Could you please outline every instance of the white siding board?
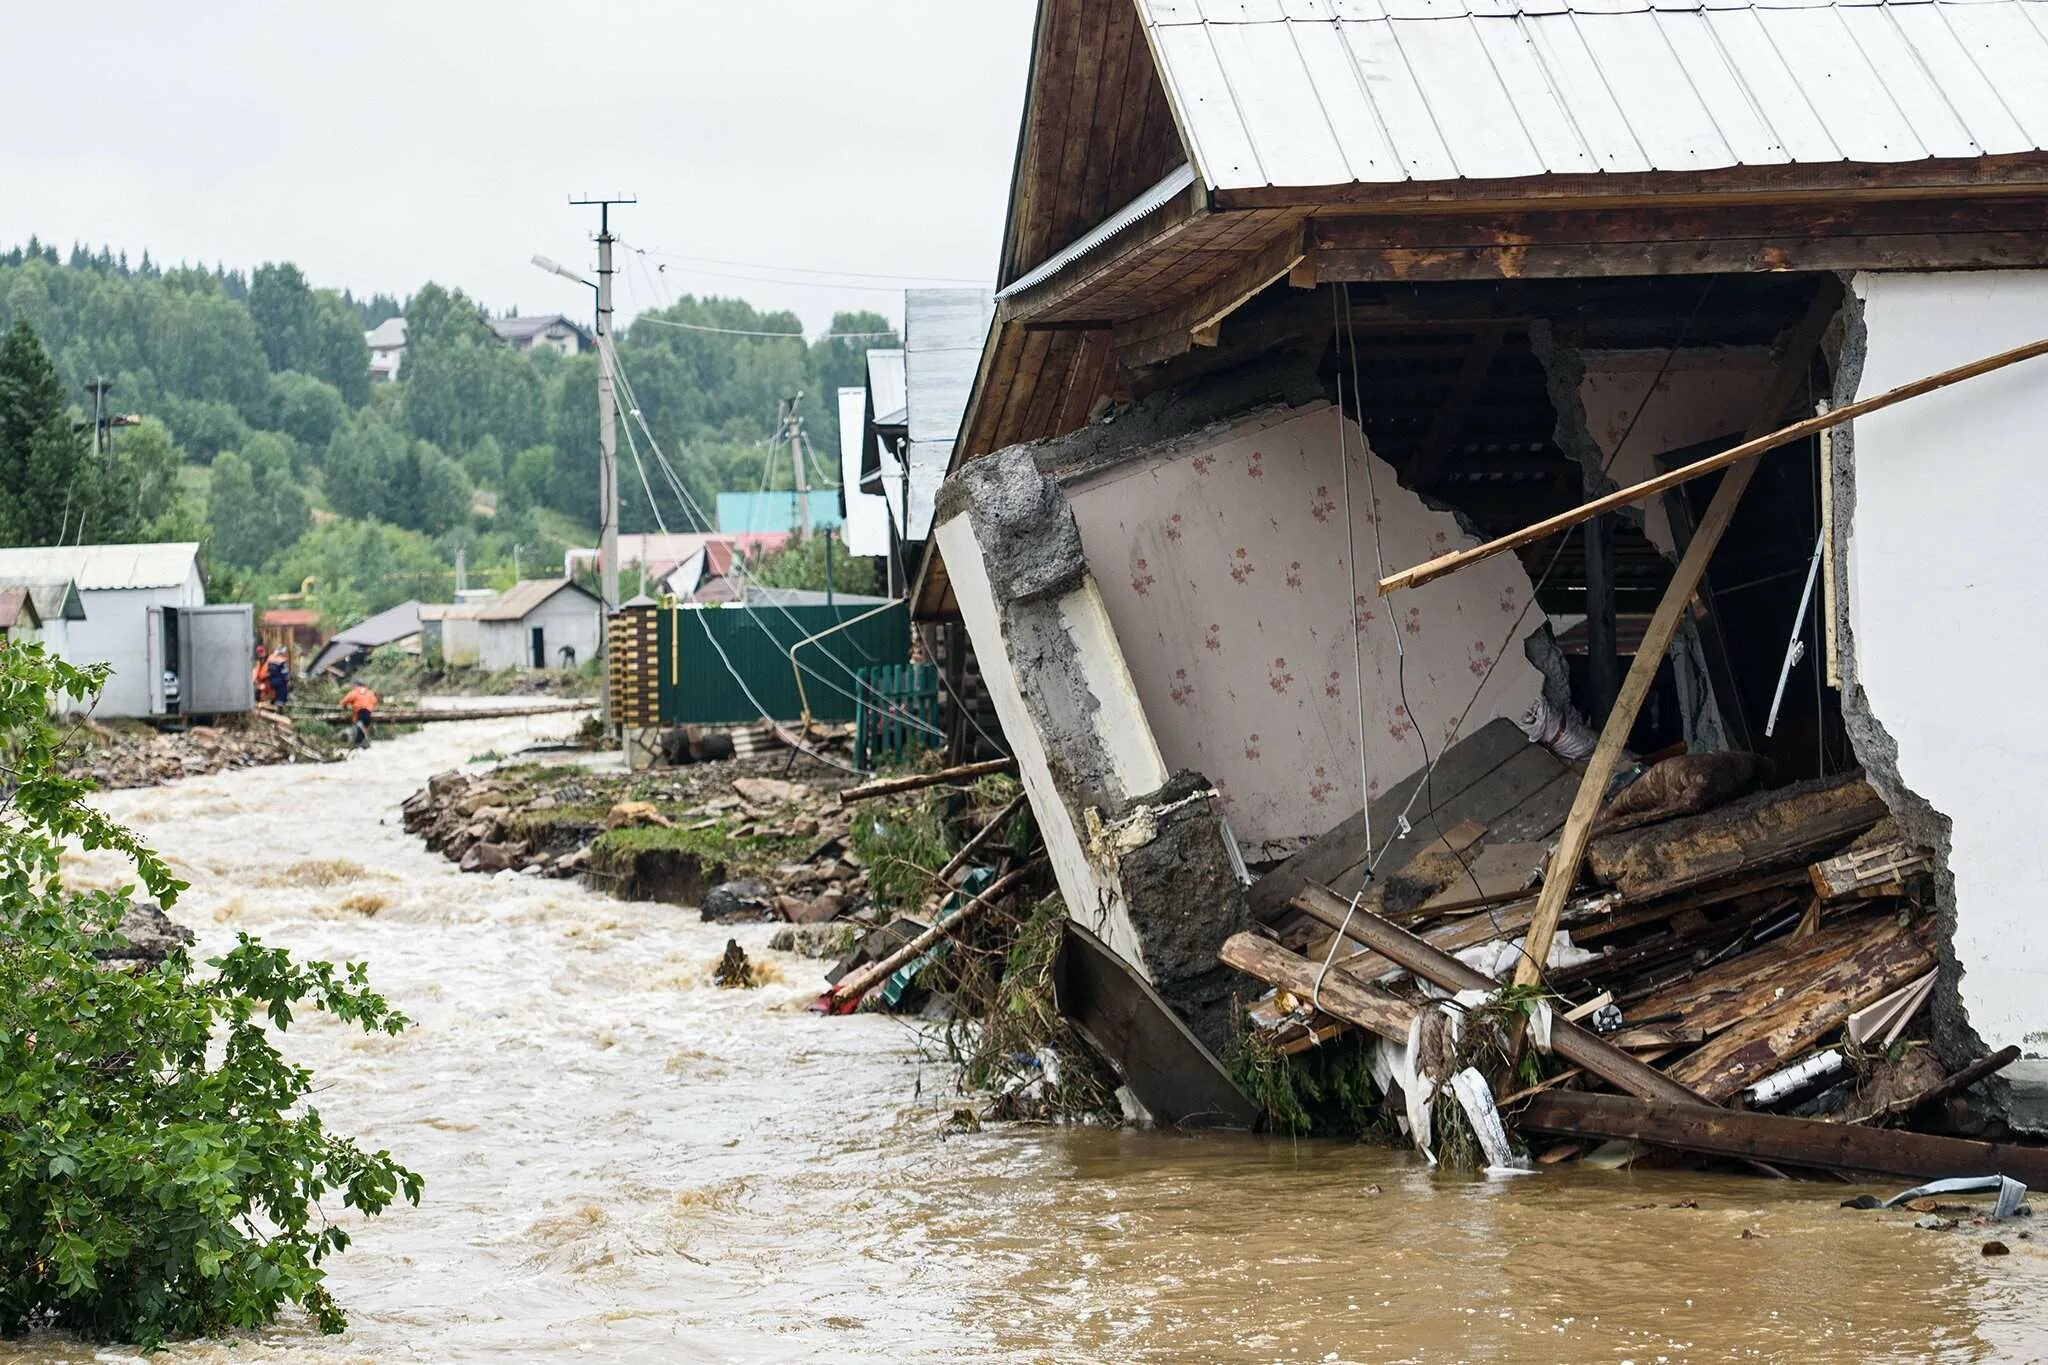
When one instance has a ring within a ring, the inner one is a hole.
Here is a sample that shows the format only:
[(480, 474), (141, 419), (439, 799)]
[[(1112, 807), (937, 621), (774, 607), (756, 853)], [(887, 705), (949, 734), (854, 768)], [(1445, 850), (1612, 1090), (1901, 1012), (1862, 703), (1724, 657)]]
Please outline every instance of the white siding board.
[(1716, 11), (1705, 18), (1757, 105), (1767, 112), (1767, 119), (1784, 147), (1786, 162), (1832, 162), (1846, 159), (1810, 106), (1803, 89), (1766, 34), (1756, 10)]
[(1648, 13), (1616, 15), (1599, 22), (1580, 22), (1576, 26), (1652, 169), (1691, 170), (1732, 164), (1733, 153), (1662, 33), (1662, 17)]
[(1652, 169), (1577, 27), (1573, 14), (1526, 19), (1524, 26), (1600, 171), (1635, 172)]
[(1940, 7), (1933, 5), (1892, 6), (1882, 11), (1921, 66), (1937, 84), (1945, 100), (1954, 109), (1981, 150), (1987, 154), (2017, 153), (2034, 149), (2035, 145), (1941, 14)]
[(1154, 31), (1159, 59), (1173, 74), (1172, 84), (1196, 165), (1213, 188), (1243, 188), (1270, 184), (1259, 164), (1252, 141), (1211, 43), (1208, 26), (1162, 26)]
[(1406, 172), (1364, 87), (1362, 74), (1337, 24), (1295, 24), (1292, 31), (1304, 66), (1320, 95), (1322, 107), (1345, 158), (1351, 180), (1372, 183), (1404, 180)]
[(1394, 151), (1409, 178), (1420, 180), (1449, 180), (1462, 176), (1434, 123), (1427, 104), (1393, 35), (1395, 23), (1346, 24), (1343, 31), (1364, 87), (1385, 120)]
[(1514, 102), (1499, 80), (1471, 19), (1449, 19), (1437, 22), (1401, 25), (1398, 36), (1416, 81), (1434, 115), (1434, 121), (1461, 175), (1472, 178), (1501, 178), (1542, 174), (1547, 169), (1541, 156), (1523, 127)]
[(1266, 183), (1315, 186), (1342, 183), (1353, 178), (1286, 23), (1253, 25), (1215, 25), (1209, 30), (1217, 61), (1231, 89)]
[(1534, 149), (1544, 171), (1563, 174), (1588, 173), (1599, 169), (1596, 159), (1555, 86), (1551, 74), (1523, 23), (1481, 23), (1474, 24), (1496, 77), (1515, 110), (1521, 130)]

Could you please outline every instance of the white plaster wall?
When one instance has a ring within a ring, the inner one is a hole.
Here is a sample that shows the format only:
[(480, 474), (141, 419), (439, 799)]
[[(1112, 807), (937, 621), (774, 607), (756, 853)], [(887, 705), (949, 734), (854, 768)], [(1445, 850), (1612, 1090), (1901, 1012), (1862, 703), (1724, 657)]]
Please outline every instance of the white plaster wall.
[[(1374, 793), (1423, 765), (1425, 752), (1438, 753), (1492, 661), (1500, 660), (1459, 733), (1469, 734), (1500, 715), (1517, 716), (1541, 692), (1541, 676), (1522, 654), (1521, 639), (1541, 623), (1535, 612), (1509, 637), (1532, 587), (1517, 558), (1505, 554), (1412, 592), (1377, 598), (1374, 530), (1390, 571), (1472, 543), (1449, 514), (1430, 510), (1399, 484), (1387, 463), (1371, 457), (1379, 516), (1367, 497), (1362, 435), (1345, 421), (1359, 562), (1355, 600), (1350, 584), (1336, 410), (1322, 404), (1254, 418), (1173, 455), (1133, 461), (1068, 490), (1087, 556), (1167, 766), (1198, 770), (1215, 782), (1232, 829), (1251, 858), (1274, 856), (1322, 833), (1361, 807), (1353, 622), (1363, 629), (1366, 783)], [(1396, 631), (1406, 648), (1406, 707), (1400, 695)]]
[(962, 514), (938, 524), (934, 532), (965, 627), (973, 641), (983, 680), (1019, 766), (1019, 772), (1070, 917), (1085, 924), (1127, 963), (1142, 973), (1147, 970), (1123, 898), (1112, 882), (1099, 876), (1087, 853), (1085, 837), (1054, 784), (1042, 738), (1026, 707), (1002, 633), (992, 589), (967, 516)]
[[(1848, 533), (1846, 588), (1854, 654), (1848, 663), (1874, 714), (1896, 742), (1901, 781), (1951, 820), (1961, 1000), (1977, 1033), (1991, 1049), (2017, 1043), (2038, 1054), (2048, 1043), (2048, 937), (2040, 928), (2048, 891), (2048, 841), (2042, 838), (2038, 793), (2048, 789), (2048, 742), (2041, 719), (2048, 644), (2037, 609), (2048, 553), (2035, 493), (2048, 453), (2048, 359), (2034, 359), (1859, 419), (1853, 425), (1854, 502)], [(1868, 345), (1858, 395), (1869, 396), (1945, 368), (2038, 339), (2048, 330), (2048, 271), (1858, 275), (1852, 287), (1863, 302)]]
[(484, 669), (533, 668), (530, 632), (536, 627), (542, 628), (548, 668), (558, 668), (559, 650), (566, 645), (575, 649), (578, 666), (595, 656), (599, 647), (599, 617), (597, 604), (579, 594), (563, 590), (517, 621), (478, 621), (477, 658)]
[(61, 656), (74, 665), (111, 664), (110, 676), (91, 712), (103, 718), (136, 718), (151, 715), (148, 657), (150, 606), (204, 606), (204, 589), (195, 572), (182, 586), (161, 588), (80, 590), (85, 619), (70, 623), (69, 636)]
[[(1620, 487), (1660, 474), (1655, 456), (1745, 429), (1754, 419), (1771, 376), (1772, 360), (1769, 347), (1680, 350), (1659, 378), (1667, 353), (1635, 350), (1586, 352), (1579, 396), (1589, 432), (1608, 465), (1608, 478)], [(1646, 537), (1668, 556), (1676, 557), (1675, 543), (1661, 496), (1641, 505)]]

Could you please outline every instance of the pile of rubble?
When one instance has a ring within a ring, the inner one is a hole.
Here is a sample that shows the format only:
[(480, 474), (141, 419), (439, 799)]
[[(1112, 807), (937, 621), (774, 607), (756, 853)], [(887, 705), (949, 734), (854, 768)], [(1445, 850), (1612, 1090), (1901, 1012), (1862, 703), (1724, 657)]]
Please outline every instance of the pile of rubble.
[(105, 725), (83, 721), (73, 733), (70, 775), (92, 779), (103, 790), (157, 786), (180, 778), (248, 767), (299, 762), (331, 762), (341, 751), (329, 726), (298, 727), (290, 718), (268, 709), (243, 717), (222, 718), (215, 723), (176, 730), (159, 730), (140, 724)]
[[(1476, 1160), (1511, 1165), (1506, 1129), (1548, 1137), (1535, 1158), (1543, 1164), (1658, 1147), (1738, 1159), (1752, 1166), (1874, 1170), (1904, 1175), (2048, 1174), (2048, 1152), (1973, 1140), (2005, 1137), (1962, 1100), (1966, 1090), (2017, 1056), (2015, 1049), (1953, 1071), (1935, 1056), (1927, 1014), (1937, 971), (1932, 855), (1902, 838), (1878, 795), (1856, 774), (1741, 795), (1760, 772), (1733, 773), (1729, 755), (1681, 756), (1652, 767), (1606, 806), (1546, 951), (1528, 945), (1541, 908), (1548, 838), (1564, 820), (1574, 781), (1542, 783), (1531, 750), (1448, 774), (1431, 815), (1410, 835), (1371, 851), (1342, 830), (1266, 874), (1251, 898), (1264, 923), (1225, 945), (1223, 960), (1274, 987), (1249, 1013), (1254, 1040), (1269, 1056), (1296, 1057), (1353, 1033), (1365, 1037), (1359, 1054), (1409, 1138), (1428, 1151), (1455, 1128)], [(1533, 988), (1504, 988), (1533, 952), (1545, 956)]]
[(837, 779), (795, 782), (765, 774), (781, 760), (733, 761), (636, 774), (596, 774), (577, 767), (510, 766), (473, 774), (441, 772), (402, 805), (405, 826), (466, 871), (588, 877), (591, 883), (625, 899), (662, 901), (699, 909), (709, 921), (782, 920), (802, 924), (829, 920), (864, 900), (867, 876), (848, 846), (846, 817), (836, 804)]

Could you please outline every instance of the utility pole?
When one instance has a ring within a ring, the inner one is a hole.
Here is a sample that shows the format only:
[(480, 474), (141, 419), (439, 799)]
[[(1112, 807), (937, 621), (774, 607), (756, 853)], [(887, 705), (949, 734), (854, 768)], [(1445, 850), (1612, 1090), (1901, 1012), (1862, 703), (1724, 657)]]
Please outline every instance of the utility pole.
[(85, 386), (94, 398), (94, 453), (101, 458), (104, 464), (111, 468), (111, 436), (108, 413), (106, 409), (106, 395), (112, 384), (102, 377), (96, 377)]
[(807, 475), (802, 445), (802, 425), (797, 406), (803, 394), (799, 392), (788, 400), (785, 427), (790, 446), (793, 465), (800, 540), (808, 540), (812, 530), (808, 499)]
[[(609, 207), (638, 202), (634, 197), (572, 198), (572, 205), (600, 207), (595, 335), (599, 366), (598, 379), (600, 462), (601, 655), (609, 661), (611, 618), (619, 603), (618, 528), (619, 507), (615, 421), (616, 417), (612, 371), (615, 360), (612, 345), (612, 253), (615, 240), (609, 229)], [(600, 721), (608, 730), (611, 723), (609, 688), (601, 689)]]

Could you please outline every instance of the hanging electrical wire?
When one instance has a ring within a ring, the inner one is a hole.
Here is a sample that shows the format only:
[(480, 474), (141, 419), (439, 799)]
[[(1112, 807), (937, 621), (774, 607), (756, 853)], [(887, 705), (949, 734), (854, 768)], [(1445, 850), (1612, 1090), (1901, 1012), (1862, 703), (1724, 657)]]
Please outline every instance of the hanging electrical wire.
[(953, 277), (935, 277), (922, 275), (796, 267), (677, 253), (650, 247), (631, 246), (622, 240), (618, 244), (643, 256), (651, 256), (674, 260), (755, 270), (765, 270), (812, 276), (838, 276), (850, 278), (944, 285), (987, 286), (987, 280)]
[[(685, 509), (708, 532), (716, 525), (673, 471), (659, 447), (658, 440), (647, 425), (624, 369), (618, 364), (614, 347), (603, 348), (615, 385), (626, 398), (628, 413), (646, 437), (657, 461)], [(763, 588), (763, 600), (799, 631), (807, 630), (784, 605), (753, 577), (742, 555), (733, 555), (730, 572), (742, 582), (738, 606), (754, 615), (754, 606), (746, 601), (747, 587)], [(838, 657), (825, 650), (823, 657), (842, 671), (878, 705), (890, 705), (889, 700)], [(861, 696), (850, 692), (802, 661), (792, 660), (801, 672), (845, 699), (861, 705)], [(945, 739), (943, 732), (913, 717), (903, 716), (903, 723), (936, 738)], [(626, 427), (629, 445), (637, 463), (640, 457), (629, 423)], [(665, 520), (655, 508), (657, 523), (666, 532)]]

